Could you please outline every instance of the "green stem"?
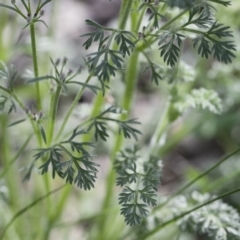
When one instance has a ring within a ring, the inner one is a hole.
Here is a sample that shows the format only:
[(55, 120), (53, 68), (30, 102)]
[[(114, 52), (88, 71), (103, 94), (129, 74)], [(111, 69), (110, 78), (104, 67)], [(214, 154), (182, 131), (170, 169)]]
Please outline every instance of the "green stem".
[[(127, 111), (129, 111), (132, 103), (133, 95), (135, 88), (135, 81), (137, 76), (138, 66), (137, 68), (139, 53), (135, 51), (131, 54), (129, 61), (127, 65), (126, 72), (126, 80), (125, 93), (123, 99), (122, 108)], [(126, 119), (128, 117), (125, 115), (127, 114), (123, 115), (122, 119)]]
[[(29, 15), (31, 16), (32, 12), (31, 11), (31, 4), (30, 0), (28, 0), (27, 3), (28, 3), (27, 6)], [(24, 0), (24, 1), (25, 1), (26, 0)]]
[(163, 228), (170, 224), (175, 222), (179, 219), (182, 218), (187, 215), (203, 207), (223, 198), (238, 192), (240, 191), (240, 188), (237, 188), (237, 189), (230, 191), (212, 199), (191, 209), (181, 214), (180, 214), (169, 220), (156, 227), (140, 238), (142, 240), (143, 240), (151, 236), (156, 233)]
[(15, 9), (17, 13), (21, 15), (25, 20), (26, 18), (26, 17), (20, 10), (17, 6), (18, 5), (14, 4)]
[(129, 14), (132, 8), (133, 0), (122, 0), (122, 2), (119, 16), (120, 22), (119, 20), (118, 28), (121, 30), (125, 29), (126, 23), (128, 19)]
[[(137, 68), (139, 52), (133, 51), (130, 57), (126, 68), (125, 83), (126, 83), (124, 96), (123, 97), (121, 106), (123, 109), (128, 111), (128, 114), (124, 114), (121, 117), (122, 120), (126, 119), (129, 114), (129, 111), (132, 103), (133, 95), (135, 88), (135, 82), (137, 74)], [(113, 195), (112, 193), (114, 188), (115, 180), (115, 172), (112, 167), (108, 175), (106, 183), (107, 183), (105, 196), (101, 210), (104, 211), (110, 207), (111, 203), (111, 199)], [(121, 18), (119, 26), (120, 30), (125, 26), (129, 13), (130, 13), (133, 1), (127, 0), (123, 0), (122, 6), (120, 14), (122, 13), (125, 19)], [(99, 227), (99, 234), (98, 239), (104, 239), (107, 234), (108, 230), (107, 221), (106, 217), (100, 220)], [(123, 141), (123, 137), (118, 135), (114, 146), (111, 155), (111, 160), (113, 164), (115, 157), (116, 153), (120, 150)], [(133, 32), (136, 27), (138, 18), (134, 12), (131, 16), (132, 23), (131, 26)]]
[(87, 217), (80, 218), (76, 220), (67, 222), (57, 223), (53, 225), (54, 228), (61, 227), (59, 228), (65, 227), (69, 227), (75, 225), (77, 225), (85, 223), (92, 223), (96, 221), (104, 216), (108, 215), (109, 214), (114, 210), (114, 211), (118, 211), (118, 207), (114, 207), (116, 208), (112, 208), (105, 210), (107, 211), (103, 211), (99, 214), (100, 213), (92, 215), (91, 215)]
[[(156, 33), (157, 34), (158, 34), (163, 30), (167, 29), (170, 25), (181, 17), (190, 10), (188, 9), (185, 10), (181, 12), (180, 13), (170, 20), (159, 29)], [(143, 51), (150, 46), (155, 42), (156, 42), (158, 38), (156, 37), (152, 37), (148, 40), (148, 44), (147, 44), (144, 42), (140, 45), (137, 47), (137, 50), (141, 52)]]
[(142, 22), (144, 16), (147, 10), (147, 8), (145, 5), (141, 11), (138, 21), (136, 25), (136, 30), (134, 31), (138, 32)]
[(60, 217), (63, 211), (65, 205), (67, 201), (71, 190), (72, 190), (72, 186), (70, 185), (66, 185), (66, 187), (63, 191), (63, 192), (59, 198), (59, 202), (57, 202), (54, 208), (54, 213), (49, 215), (48, 223), (47, 225), (47, 229), (44, 231), (42, 239), (49, 239), (49, 237), (51, 230), (52, 229), (54, 224)]
[(70, 191), (71, 193), (72, 187), (71, 185), (67, 185), (59, 199), (59, 201), (56, 205), (54, 211), (55, 209), (55, 213), (52, 216), (50, 221), (51, 223), (52, 226), (56, 220), (60, 218), (61, 215), (66, 202), (67, 202)]
[(217, 42), (216, 39), (215, 39), (207, 34), (208, 33), (204, 32), (198, 30), (187, 28), (181, 27), (183, 28), (178, 29), (182, 31), (194, 33), (200, 35), (204, 35), (204, 37), (206, 37), (208, 39), (213, 42)]
[[(87, 123), (93, 118), (98, 115), (102, 106), (104, 102), (104, 98), (105, 99), (103, 95), (99, 92), (94, 101), (93, 106), (91, 113), (91, 114), (88, 120), (84, 121), (81, 125), (82, 126)], [(91, 140), (92, 136), (91, 134), (85, 134), (83, 138), (83, 142), (86, 142)]]
[[(127, 118), (129, 114), (130, 109), (132, 102), (133, 97), (135, 88), (135, 82), (137, 74), (137, 69), (138, 59), (139, 53), (134, 51), (131, 55), (128, 62), (126, 72), (126, 80), (125, 93), (124, 93), (122, 105), (121, 105), (123, 109), (128, 111), (128, 114), (124, 114), (121, 116), (121, 120), (123, 120)], [(111, 204), (111, 200), (113, 195), (112, 193), (114, 188), (115, 182), (115, 171), (112, 167), (106, 181), (107, 185), (106, 188), (106, 192), (104, 200), (102, 207), (102, 211), (109, 208)], [(111, 155), (111, 160), (113, 164), (115, 157), (116, 154), (120, 149), (122, 145), (123, 141), (123, 137), (119, 135), (118, 135), (115, 142)], [(108, 228), (107, 224), (106, 223), (106, 218), (102, 218), (100, 222), (99, 227), (99, 239), (104, 239), (107, 234)]]
[(14, 92), (10, 93), (13, 97), (15, 100), (19, 105), (24, 112), (25, 112), (25, 108), (23, 104)]
[(131, 6), (130, 7), (131, 13), (130, 17), (131, 15), (131, 32), (136, 32), (140, 21), (142, 21), (143, 15), (140, 14), (140, 16), (138, 11), (137, 11), (139, 4), (139, 2), (137, 1), (133, 1)]
[(59, 85), (58, 84), (56, 91), (56, 93), (52, 95), (50, 111), (50, 116), (48, 128), (48, 144), (52, 144), (51, 143), (54, 133), (54, 129), (56, 118), (58, 106), (59, 99), (62, 87)]
[(161, 208), (167, 204), (175, 197), (183, 192), (188, 188), (194, 184), (196, 182), (211, 172), (223, 163), (228, 159), (234, 155), (238, 152), (240, 151), (240, 148), (238, 148), (238, 149), (234, 151), (228, 155), (223, 158), (210, 168), (204, 172), (188, 183), (171, 196), (167, 201), (160, 205), (156, 207), (153, 211), (154, 212), (160, 208)]
[(9, 227), (13, 224), (14, 221), (27, 211), (36, 205), (36, 204), (40, 202), (51, 195), (59, 191), (65, 187), (67, 185), (64, 185), (51, 191), (39, 198), (33, 201), (33, 202), (29, 204), (25, 207), (18, 211), (7, 224), (4, 228), (1, 234), (0, 239), (3, 239), (4, 236)]
[[(28, 115), (28, 119), (30, 120), (32, 127), (37, 139), (39, 146), (43, 145), (42, 144), (42, 140), (40, 132), (37, 126), (33, 120), (32, 120), (31, 116)], [(21, 108), (25, 113), (26, 111), (26, 110), (23, 104), (14, 92), (10, 93)]]
[[(20, 194), (19, 189), (20, 191), (19, 180), (18, 175), (16, 175), (17, 168), (14, 166), (9, 169), (9, 170), (5, 176), (4, 180), (6, 183), (8, 191), (8, 199), (10, 200), (8, 205), (12, 212), (14, 212), (19, 206), (19, 198)], [(11, 148), (10, 148), (12, 140), (9, 139), (9, 135), (7, 131), (7, 125), (9, 121), (8, 115), (1, 115), (0, 120), (0, 137), (1, 147), (0, 145), (1, 155), (0, 160), (3, 165), (3, 167), (7, 166), (7, 165), (10, 160)], [(22, 225), (20, 222), (19, 225), (15, 225), (15, 230), (20, 239), (21, 237), (21, 229)], [(0, 239), (2, 239), (1, 234), (0, 235)]]
[(0, 179), (2, 179), (8, 171), (13, 163), (17, 160), (28, 144), (32, 137), (32, 133), (26, 140), (15, 156), (12, 158), (4, 168), (3, 172), (0, 175)]
[(25, 0), (21, 0), (21, 1), (23, 5), (29, 14), (30, 10), (29, 7), (26, 5)]
[(214, 181), (207, 185), (205, 185), (202, 191), (207, 193), (208, 192), (217, 192), (221, 191), (221, 190), (226, 188), (226, 186), (231, 186), (229, 185), (233, 182), (232, 181), (238, 178), (240, 174), (240, 170), (236, 171), (234, 171), (234, 172), (225, 176), (218, 178)]
[[(38, 70), (37, 53), (36, 45), (35, 30), (35, 26), (33, 21), (31, 24), (30, 22), (30, 29), (31, 41), (32, 51), (33, 65), (35, 78), (39, 77), (38, 76)], [(41, 99), (40, 89), (39, 82), (37, 82), (35, 83), (36, 89), (36, 97), (37, 107), (38, 111), (42, 110)]]
[(161, 138), (163, 134), (166, 129), (166, 128), (169, 123), (169, 119), (168, 115), (171, 104), (172, 103), (168, 100), (163, 111), (159, 122), (157, 128), (156, 128), (154, 133), (151, 139), (149, 147), (148, 156), (149, 156), (154, 153), (153, 151), (157, 148), (159, 148), (159, 143)]
[(187, 9), (181, 12), (173, 18), (170, 20), (159, 29), (163, 30), (167, 28), (167, 27), (171, 25), (171, 24), (177, 20), (190, 10), (191, 9)]
[[(126, 23), (132, 6), (133, 0), (123, 0), (122, 3), (121, 7), (119, 20), (118, 27), (121, 30), (125, 29)], [(106, 208), (107, 210), (110, 202), (112, 190), (114, 185), (115, 179), (115, 174), (113, 170), (111, 170), (107, 178), (108, 178), (107, 182), (106, 193), (102, 209), (101, 213), (102, 212), (104, 212)], [(91, 118), (97, 115), (99, 112), (104, 102), (104, 97), (100, 94), (99, 93), (95, 99), (91, 115)], [(99, 225), (99, 232), (98, 239), (105, 239), (101, 237), (105, 235), (105, 230), (108, 231), (106, 230), (108, 229), (104, 229), (106, 221), (107, 216), (106, 216), (100, 220)], [(117, 149), (120, 149), (121, 141), (121, 137), (118, 137), (116, 141), (115, 146), (112, 152), (111, 159), (114, 159), (115, 154)], [(130, 104), (126, 104), (129, 100), (129, 94), (130, 90), (126, 95), (127, 90), (125, 93), (126, 97), (127, 95), (128, 100), (125, 100), (125, 104), (124, 102), (123, 105), (129, 105), (130, 107)], [(91, 136), (90, 135), (86, 135), (85, 137), (84, 135), (84, 141), (88, 141)], [(112, 49), (116, 50), (118, 46), (115, 43)], [(132, 71), (136, 70), (136, 66), (137, 62), (135, 62), (135, 66)], [(135, 82), (135, 75), (131, 80), (131, 81)], [(133, 59), (137, 59), (136, 57)], [(128, 85), (130, 85), (129, 82)]]
[[(62, 88), (61, 85), (58, 85), (56, 90), (55, 95), (53, 92), (51, 99), (50, 113), (49, 114), (50, 117), (48, 125), (48, 136), (47, 138), (48, 144), (49, 146), (52, 142), (52, 139), (54, 134), (54, 130), (56, 119), (57, 112), (59, 99)], [(44, 239), (48, 239), (48, 237), (50, 233), (51, 212), (50, 211), (52, 204), (51, 197), (47, 198), (48, 217), (49, 224), (48, 228), (45, 232), (44, 237)], [(46, 174), (42, 177), (44, 177), (45, 188), (47, 192), (48, 191), (50, 190), (49, 176)]]
[[(87, 119), (80, 124), (79, 123), (78, 128), (81, 128), (85, 125), (92, 121), (92, 118), (91, 117)], [(62, 139), (65, 139), (71, 135), (73, 131), (76, 127), (75, 127), (63, 135)], [(83, 142), (90, 141), (90, 136), (91, 138), (90, 134), (86, 134), (85, 136), (84, 134), (83, 140), (84, 138)], [(93, 116), (95, 116), (94, 114)]]
[(176, 132), (174, 132), (174, 137), (171, 137), (171, 134), (170, 136), (165, 144), (159, 149), (157, 154), (160, 156), (164, 156), (165, 155), (169, 152), (176, 146), (180, 143), (179, 142), (191, 132), (192, 132), (203, 123), (196, 120), (194, 122), (191, 118), (191, 122), (189, 122), (185, 124)]
[[(132, 7), (133, 0), (123, 0), (122, 2), (120, 11), (119, 16), (118, 28), (121, 30), (125, 29), (126, 24), (129, 14), (131, 10), (131, 5)], [(104, 97), (99, 93), (95, 99), (91, 115), (91, 117), (93, 117), (97, 115), (104, 102)], [(118, 44), (114, 44), (113, 49), (114, 50), (116, 50), (118, 46), (116, 45)], [(86, 138), (89, 139), (90, 137), (90, 135), (86, 135)]]
[[(61, 135), (70, 116), (75, 107), (78, 103), (78, 102), (82, 95), (85, 89), (84, 85), (79, 91), (75, 97), (74, 101), (72, 102), (70, 107), (65, 117), (63, 122), (57, 135), (56, 139), (58, 139)], [(90, 80), (92, 76), (90, 73), (85, 82), (85, 84), (89, 84), (88, 83)]]

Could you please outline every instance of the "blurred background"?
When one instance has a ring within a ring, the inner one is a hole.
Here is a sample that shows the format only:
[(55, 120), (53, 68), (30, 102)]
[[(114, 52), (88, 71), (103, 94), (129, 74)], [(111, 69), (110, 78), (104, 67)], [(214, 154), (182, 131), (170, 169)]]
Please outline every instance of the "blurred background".
[[(180, 118), (169, 126), (167, 135), (163, 145), (160, 144), (159, 156), (164, 160), (164, 167), (160, 195), (165, 196), (176, 190), (183, 182), (192, 180), (200, 173), (211, 166), (223, 156), (239, 147), (240, 139), (240, 46), (240, 0), (232, 0), (232, 5), (227, 8), (217, 5), (216, 18), (222, 23), (231, 27), (234, 33), (235, 42), (238, 50), (232, 64), (227, 65), (208, 59), (200, 59), (187, 39), (185, 40), (182, 59), (193, 71), (194, 81), (184, 83), (181, 90), (183, 95), (187, 89), (199, 88), (214, 89), (220, 96), (223, 109), (222, 113), (218, 115), (206, 110), (192, 109), (183, 114)], [(117, 19), (121, 1), (97, 0), (58, 0), (46, 5), (45, 9), (44, 20), (48, 26), (48, 29), (42, 24), (37, 24), (38, 32), (37, 41), (40, 66), (40, 75), (50, 71), (49, 56), (54, 59), (68, 57), (70, 68), (76, 68), (84, 64), (82, 56), (95, 50), (94, 48), (87, 52), (82, 46), (84, 39), (78, 36), (91, 30), (85, 24), (85, 19), (91, 19), (105, 26), (117, 27)], [(97, 161), (101, 166), (99, 177), (94, 190), (90, 192), (83, 192), (75, 187), (60, 221), (51, 232), (51, 239), (89, 239), (85, 235), (90, 223), (78, 220), (97, 211), (103, 196), (104, 184), (106, 173), (110, 165), (108, 155), (111, 144), (107, 143), (99, 143), (97, 150)], [(30, 47), (29, 28), (23, 29), (25, 22), (19, 16), (0, 8), (0, 59), (7, 64), (14, 64), (20, 73), (16, 83), (16, 90), (24, 99), (27, 107), (34, 108), (34, 94), (25, 84), (24, 79), (32, 75), (31, 51)], [(143, 133), (139, 143), (143, 149), (147, 148), (157, 125), (167, 98), (167, 81), (162, 81), (158, 87), (151, 82), (148, 72), (138, 71), (137, 89), (132, 108), (132, 116), (137, 117), (142, 124), (140, 129)], [(213, 194), (221, 194), (240, 185), (240, 155), (235, 155), (216, 170), (204, 178), (197, 182), (197, 189), (202, 192), (209, 192)], [(87, 91), (79, 101), (79, 105), (70, 121), (66, 131), (82, 117), (88, 113), (94, 96)], [(9, 132), (13, 151), (19, 148), (22, 137), (25, 133), (30, 131), (29, 126), (23, 124)], [(118, 104), (123, 86), (120, 75), (112, 83), (112, 88), (121, 90), (112, 92), (106, 100)], [(69, 95), (61, 97), (59, 113), (59, 122), (75, 95), (77, 90), (73, 88), (69, 90)], [(235, 194), (223, 200), (233, 206), (240, 211), (240, 194)], [(4, 203), (9, 197), (5, 186), (6, 182), (0, 179), (0, 198)], [(25, 155), (20, 158), (16, 165), (15, 170), (28, 164), (30, 156), (26, 149)], [(4, 161), (1, 157), (5, 133), (0, 126), (0, 168)], [(9, 219), (10, 212), (1, 208), (2, 203), (0, 207), (0, 226), (3, 219)], [(35, 173), (29, 183), (24, 183), (24, 187), (30, 190), (34, 183), (40, 181)], [(207, 237), (187, 235), (180, 239), (207, 239)], [(83, 82), (87, 75), (87, 70), (83, 70), (79, 80)], [(19, 111), (10, 118), (10, 122), (24, 113)], [(152, 53), (155, 60), (160, 62), (159, 53)], [(15, 209), (22, 205), (26, 199), (22, 198), (17, 205)], [(13, 240), (18, 239), (14, 234), (10, 235)], [(1, 0), (1, 3), (9, 4), (8, 1)], [(38, 192), (34, 191), (33, 196), (38, 196)], [(47, 107), (48, 101), (46, 100), (43, 105)], [(69, 238), (61, 238), (61, 234)], [(46, 99), (49, 93), (46, 89)], [(26, 189), (19, 192), (26, 193)], [(122, 229), (125, 223), (121, 222)], [(39, 188), (42, 189), (41, 182)]]

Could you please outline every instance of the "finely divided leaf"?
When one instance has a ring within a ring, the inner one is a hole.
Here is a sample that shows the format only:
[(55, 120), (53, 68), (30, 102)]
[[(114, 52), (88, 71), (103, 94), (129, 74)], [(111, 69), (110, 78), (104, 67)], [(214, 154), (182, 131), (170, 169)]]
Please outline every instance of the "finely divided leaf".
[(200, 36), (194, 39), (193, 40), (193, 46), (194, 48), (198, 47), (198, 54), (208, 59), (209, 55), (211, 55), (210, 45), (210, 41), (203, 37), (205, 36), (201, 35)]
[(93, 42), (97, 42), (97, 41), (101, 42), (104, 38), (104, 33), (102, 29), (89, 33), (81, 35), (79, 36), (82, 37), (88, 37), (88, 38), (83, 44), (83, 46), (86, 48), (84, 49), (88, 49), (91, 46)]
[(131, 52), (135, 47), (135, 45), (131, 39), (132, 38), (134, 37), (135, 38), (133, 34), (131, 32), (125, 31), (121, 31), (116, 34), (115, 39), (118, 45), (120, 45), (119, 51), (121, 52), (123, 57), (126, 57), (124, 56), (129, 55), (130, 57)]
[(137, 119), (129, 119), (131, 120), (121, 121), (117, 122), (119, 123), (119, 134), (123, 133), (123, 134), (125, 138), (129, 138), (129, 140), (132, 136), (136, 141), (138, 141), (138, 137), (137, 134), (143, 134), (140, 131), (135, 128), (132, 127), (131, 124), (139, 124), (141, 123), (135, 120)]
[(186, 37), (185, 36), (181, 34), (173, 32), (166, 32), (159, 36), (158, 46), (159, 44), (160, 48), (159, 46), (160, 54), (160, 56), (163, 57), (164, 61), (165, 62), (172, 67), (177, 63), (179, 56), (180, 52), (180, 48), (182, 44), (182, 38)]

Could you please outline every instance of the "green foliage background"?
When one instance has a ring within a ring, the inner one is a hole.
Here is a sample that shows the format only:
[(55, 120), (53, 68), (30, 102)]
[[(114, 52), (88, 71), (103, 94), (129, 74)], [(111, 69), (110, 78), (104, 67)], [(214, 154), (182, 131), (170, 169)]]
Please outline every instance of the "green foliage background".
[[(189, 31), (188, 39), (183, 42), (181, 33), (167, 32), (142, 57), (135, 57), (131, 50), (136, 46), (140, 49), (148, 44), (143, 37), (129, 31), (130, 29), (115, 31), (116, 26), (110, 27), (98, 25), (95, 33), (82, 34), (75, 32), (82, 44), (81, 52), (84, 56), (84, 46), (88, 51), (84, 58), (77, 57), (68, 63), (76, 72), (77, 80), (64, 79), (64, 87), (66, 96), (60, 96), (59, 113), (54, 121), (59, 129), (71, 102), (76, 94), (76, 86), (82, 86), (95, 94), (104, 86), (109, 94), (104, 97), (99, 93), (93, 103), (92, 114), (98, 103), (103, 102), (105, 107), (90, 119), (87, 130), (92, 132), (88, 135), (76, 127), (68, 138), (49, 148), (36, 148), (36, 140), (33, 140), (30, 122), (21, 121), (25, 113), (18, 111), (9, 116), (3, 113), (0, 117), (0, 233), (13, 218), (14, 223), (10, 225), (4, 239), (118, 239), (140, 239), (162, 223), (179, 214), (239, 186), (239, 155), (236, 154), (211, 173), (203, 177), (186, 191), (185, 195), (174, 198), (165, 205), (166, 198), (209, 168), (225, 154), (234, 151), (239, 145), (240, 138), (239, 83), (239, 38), (240, 21), (238, 17), (240, 6), (239, 0), (232, 0), (231, 5), (226, 7), (216, 3), (216, 19), (225, 26), (231, 26), (236, 47), (235, 58), (231, 59), (232, 44), (228, 43), (225, 54), (214, 57), (223, 63), (211, 58), (208, 50), (200, 50), (192, 45), (190, 39), (194, 33)], [(223, 202), (218, 201), (179, 220), (178, 225), (172, 224), (153, 235), (149, 235), (148, 239), (217, 239), (218, 234), (222, 237), (227, 226), (231, 234), (220, 239), (238, 239), (239, 230), (235, 236), (234, 230), (239, 229), (239, 193), (224, 197)], [(8, 65), (15, 60), (18, 53), (22, 57), (32, 55), (28, 40), (21, 41), (21, 34), (28, 34), (23, 21), (18, 16), (0, 8), (0, 59)], [(51, 47), (38, 51), (40, 76), (48, 72), (53, 74), (35, 79), (31, 70), (24, 73), (30, 83), (42, 82), (49, 78), (53, 79), (54, 84), (42, 84), (41, 96), (43, 108), (47, 109), (50, 104), (49, 97), (49, 89), (55, 89), (61, 78), (55, 60), (49, 60), (49, 55), (55, 58), (60, 57)], [(9, 74), (13, 77), (15, 93), (28, 104), (32, 117), (41, 117), (31, 109), (35, 93), (23, 77), (15, 79), (15, 68)], [(75, 110), (76, 116), (70, 117), (65, 129), (56, 136), (60, 138), (62, 133), (67, 134), (78, 121), (82, 122), (91, 110), (91, 104), (82, 104)], [(40, 27), (39, 32), (48, 36), (50, 44), (54, 45), (55, 18), (57, 14), (58, 1), (52, 1), (53, 13), (47, 20), (48, 29)], [(87, 153), (77, 160), (71, 156), (60, 166), (55, 164), (53, 156), (63, 157), (60, 152), (68, 153), (68, 147), (80, 154)], [(46, 131), (48, 116), (38, 125), (43, 143), (51, 142), (51, 129)], [(114, 158), (114, 152), (119, 150), (114, 167), (118, 174), (116, 183), (124, 189), (108, 185), (116, 177), (109, 163), (109, 158)], [(129, 214), (128, 201), (139, 197), (144, 203), (133, 205), (137, 208), (135, 216)], [(130, 92), (124, 92), (124, 77), (136, 75), (139, 83), (127, 86)], [(118, 105), (132, 110), (129, 118), (123, 115), (124, 111), (110, 105), (111, 99)], [(160, 211), (156, 210), (149, 218), (144, 218), (156, 203), (164, 204)], [(40, 161), (43, 157), (46, 161), (39, 165), (40, 172), (30, 164), (33, 159)], [(178, 14), (180, 10), (169, 8), (165, 15), (169, 18)], [(156, 28), (162, 16), (153, 14), (150, 18)], [(145, 186), (142, 192), (133, 191), (131, 187), (135, 183)], [(223, 219), (222, 225), (214, 225), (222, 216), (217, 216), (219, 208), (222, 208)], [(119, 132), (129, 141), (124, 141), (123, 148), (118, 149), (123, 138), (115, 139)], [(111, 36), (116, 42), (111, 51), (106, 47)], [(106, 66), (99, 60), (103, 55), (112, 59)], [(198, 26), (204, 28), (209, 19), (203, 16)], [(183, 1), (178, 3), (184, 9), (193, 2)], [(186, 14), (178, 23), (192, 21)], [(87, 174), (78, 164), (79, 159), (89, 171)], [(14, 108), (11, 102), (6, 102), (4, 110)], [(145, 1), (139, 9), (152, 5), (151, 1)], [(123, 216), (128, 224), (133, 225), (143, 223), (142, 227), (135, 226), (131, 228), (125, 224)], [(72, 52), (71, 47), (64, 46), (62, 53)], [(78, 186), (92, 191), (85, 191), (64, 182), (72, 184), (76, 182)], [(75, 166), (78, 170), (79, 180), (74, 180)], [(43, 40), (41, 34), (37, 33), (37, 44)], [(231, 33), (225, 28), (224, 37), (231, 37)], [(92, 73), (93, 81), (87, 78), (88, 71)], [(82, 143), (74, 140), (83, 134)], [(110, 38), (104, 39), (106, 31), (110, 31)], [(86, 25), (93, 26), (95, 22), (87, 20)], [(125, 60), (131, 54), (131, 60), (125, 66)], [(196, 216), (201, 216), (204, 221), (198, 223)], [(86, 152), (85, 148), (96, 148), (90, 153)], [(208, 56), (208, 60), (198, 56), (197, 50), (204, 57)], [(158, 183), (160, 173), (162, 186), (158, 187)], [(89, 66), (79, 70), (79, 64)], [(143, 165), (147, 158), (151, 166)], [(6, 127), (13, 123), (20, 123), (10, 128)], [(170, 68), (162, 68), (164, 61)], [(31, 179), (26, 182), (21, 182), (24, 177)], [(101, 84), (95, 85), (96, 79), (96, 75)], [(139, 26), (140, 33), (145, 34), (144, 30)], [(120, 48), (121, 54), (115, 50), (116, 46)], [(133, 104), (129, 103), (129, 98), (133, 98)], [(132, 68), (136, 60), (138, 66)], [(90, 139), (96, 143), (91, 146)], [(17, 154), (22, 147), (21, 156)], [(0, 4), (9, 4), (8, 0)], [(170, 5), (178, 1), (169, 1)], [(143, 45), (137, 45), (141, 39)], [(132, 19), (136, 17), (133, 10)], [(151, 107), (147, 102), (154, 103)], [(178, 56), (183, 60), (178, 62)], [(133, 95), (132, 87), (136, 89)], [(1, 97), (1, 103), (6, 100)], [(108, 187), (111, 194), (108, 197)], [(137, 139), (138, 147), (134, 144)], [(120, 113), (120, 118), (115, 118)]]

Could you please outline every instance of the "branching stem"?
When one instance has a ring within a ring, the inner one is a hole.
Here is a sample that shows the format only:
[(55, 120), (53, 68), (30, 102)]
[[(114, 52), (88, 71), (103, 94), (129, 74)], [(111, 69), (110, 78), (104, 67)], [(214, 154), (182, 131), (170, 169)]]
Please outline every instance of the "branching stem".
[[(125, 87), (125, 92), (123, 97), (122, 108), (125, 110), (129, 111), (132, 102), (135, 85), (135, 81), (137, 73), (137, 67), (138, 57), (139, 53), (134, 51), (131, 55), (127, 67), (125, 79), (126, 86)], [(104, 211), (110, 207), (111, 203), (112, 194), (115, 182), (115, 172), (112, 167), (108, 175), (107, 180), (106, 192), (103, 204), (101, 209)], [(128, 18), (129, 13), (130, 13), (133, 2), (132, 0), (123, 0), (120, 12), (120, 16), (119, 29), (124, 29)], [(106, 218), (103, 218), (99, 223), (99, 233), (98, 240), (104, 239), (107, 233)], [(120, 150), (122, 143), (122, 136), (117, 136), (116, 141), (111, 154), (111, 159), (113, 163), (115, 158), (115, 154)], [(136, 20), (136, 22), (131, 24), (134, 28), (137, 24), (137, 19), (134, 17), (132, 17), (132, 21)], [(126, 116), (125, 117), (123, 113), (120, 119), (124, 120)]]
[[(36, 45), (35, 30), (35, 26), (33, 21), (31, 24), (30, 22), (30, 33), (31, 37), (32, 55), (33, 61), (34, 75), (36, 79), (38, 76), (38, 69), (37, 52)], [(41, 100), (41, 96), (39, 82), (37, 82), (35, 83), (36, 91), (36, 97), (37, 107), (38, 111), (42, 110)]]
[(54, 134), (54, 129), (56, 118), (58, 106), (59, 99), (62, 88), (61, 85), (58, 85), (56, 91), (56, 93), (52, 95), (51, 106), (50, 111), (50, 115), (48, 131), (48, 142), (50, 145)]
[(126, 23), (130, 12), (132, 8), (132, 5), (134, 1), (132, 0), (123, 0), (121, 6), (119, 17), (120, 21), (119, 22), (118, 28), (121, 30), (125, 29)]
[[(56, 139), (60, 139), (59, 138), (61, 135), (70, 116), (71, 116), (72, 112), (76, 106), (83, 93), (85, 89), (84, 85), (79, 91), (75, 97), (74, 101), (70, 104), (72, 105), (70, 106), (68, 111), (65, 117), (58, 133)], [(87, 83), (91, 80), (92, 76), (93, 75), (89, 74), (85, 82), (85, 84), (89, 84)]]
[[(188, 9), (185, 10), (181, 12), (173, 18), (170, 20), (159, 29), (156, 34), (158, 34), (163, 30), (168, 29), (166, 28), (170, 26), (170, 25), (181, 17), (190, 10)], [(148, 46), (146, 43), (142, 43), (141, 45), (137, 47), (137, 50), (141, 52), (143, 51), (150, 46), (155, 42), (156, 42), (158, 38), (156, 37), (152, 37), (146, 42), (148, 42)]]

